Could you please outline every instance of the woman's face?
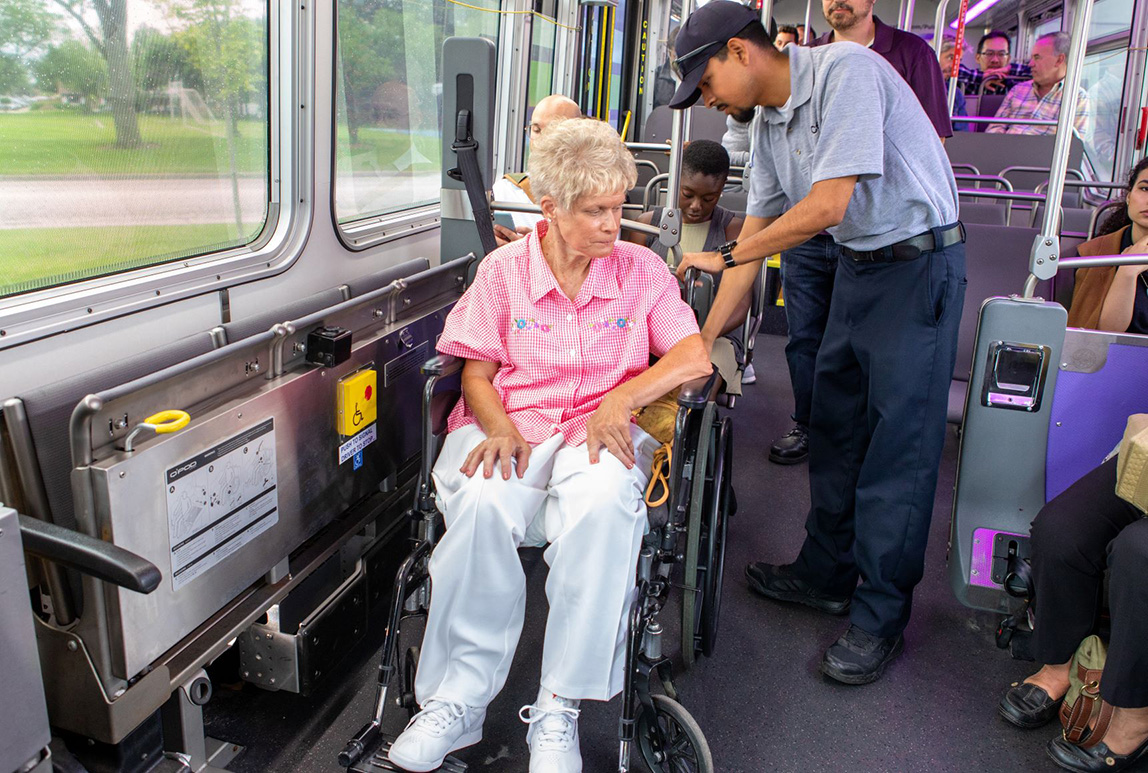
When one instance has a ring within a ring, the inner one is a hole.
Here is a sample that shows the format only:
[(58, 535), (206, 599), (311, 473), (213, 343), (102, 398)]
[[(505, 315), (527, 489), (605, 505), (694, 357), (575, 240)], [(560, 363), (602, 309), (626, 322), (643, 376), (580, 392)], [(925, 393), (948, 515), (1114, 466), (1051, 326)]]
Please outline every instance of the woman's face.
[(569, 212), (552, 204), (552, 228), (557, 229), (557, 234), (569, 250), (578, 255), (588, 258), (608, 257), (612, 252), (619, 235), (625, 192), (583, 197), (574, 202)]
[(683, 170), (679, 198), (679, 207), (682, 211), (683, 221), (688, 224), (696, 224), (709, 221), (721, 195), (726, 179)]
[(1128, 218), (1142, 228), (1148, 229), (1148, 168), (1139, 174), (1127, 196), (1126, 202)]

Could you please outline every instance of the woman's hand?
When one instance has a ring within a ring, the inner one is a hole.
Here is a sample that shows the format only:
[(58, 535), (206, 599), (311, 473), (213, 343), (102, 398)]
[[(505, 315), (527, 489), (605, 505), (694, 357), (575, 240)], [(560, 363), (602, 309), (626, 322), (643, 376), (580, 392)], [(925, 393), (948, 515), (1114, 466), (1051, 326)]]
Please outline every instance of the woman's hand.
[(725, 268), (725, 264), (719, 252), (707, 252), (703, 253), (686, 253), (676, 269), (676, 275), (679, 280), (685, 281), (686, 273), (690, 268), (695, 268), (711, 274), (721, 273)]
[(491, 479), (496, 464), (500, 465), (503, 480), (509, 480), (511, 475), (511, 459), (517, 460), (516, 469), (518, 478), (522, 479), (528, 466), (531, 448), (515, 427), (492, 434), (468, 454), (460, 471), (468, 477), (472, 477), (481, 463), (484, 478)]
[(633, 468), (635, 460), (635, 453), (630, 432), (630, 421), (632, 413), (628, 403), (614, 392), (609, 392), (603, 399), (588, 421), (587, 430), (587, 446), (591, 465), (598, 463), (600, 450), (604, 447), (620, 460), (629, 469)]
[[(1133, 243), (1126, 249), (1121, 252), (1125, 255), (1134, 255), (1141, 254), (1148, 255), (1148, 234), (1145, 237)], [(1123, 266), (1120, 270), (1127, 268), (1131, 269), (1135, 268), (1143, 271), (1144, 266)]]

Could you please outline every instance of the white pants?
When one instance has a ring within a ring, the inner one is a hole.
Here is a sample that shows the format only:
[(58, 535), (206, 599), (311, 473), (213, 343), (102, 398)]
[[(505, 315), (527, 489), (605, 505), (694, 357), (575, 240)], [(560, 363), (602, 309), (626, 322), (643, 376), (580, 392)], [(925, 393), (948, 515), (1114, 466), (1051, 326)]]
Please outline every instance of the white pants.
[(550, 608), (544, 640), (541, 687), (569, 699), (610, 700), (624, 685), (624, 652), (629, 608), (635, 589), (636, 560), (646, 528), (644, 491), (657, 442), (634, 424), (630, 426), (637, 459), (632, 470), (604, 449), (597, 465), (589, 464), (587, 446), (567, 447), (561, 434), (533, 447), (525, 475), (504, 480), (497, 465), (493, 477), (484, 479), (481, 467), (470, 479), (459, 471), (467, 455), (487, 436), (472, 424), (448, 434), (433, 473), (447, 529), (431, 555), (432, 597), (415, 685), (420, 705), (432, 699), (456, 701), (475, 707), (486, 707), (504, 686), (525, 618), (526, 580), (516, 548), (531, 544), (526, 535), (538, 534), (550, 543), (543, 556), (550, 568), (545, 588)]

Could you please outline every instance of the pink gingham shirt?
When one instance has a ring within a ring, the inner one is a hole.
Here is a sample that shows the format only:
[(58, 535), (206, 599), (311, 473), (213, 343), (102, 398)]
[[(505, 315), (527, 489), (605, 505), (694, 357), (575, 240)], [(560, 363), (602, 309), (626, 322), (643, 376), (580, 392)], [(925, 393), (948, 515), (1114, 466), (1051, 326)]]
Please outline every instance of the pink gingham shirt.
[[(564, 294), (544, 258), (539, 244), (548, 224), (542, 221), (534, 232), (491, 253), (480, 263), (475, 280), (448, 316), (437, 348), (440, 353), (501, 364), (492, 382), (510, 419), (528, 443), (537, 444), (560, 432), (570, 447), (585, 443), (588, 420), (607, 392), (649, 368), (649, 355), (662, 356), (681, 340), (700, 331), (691, 310), (681, 299), (678, 284), (662, 259), (645, 247), (623, 241), (617, 242), (610, 257), (592, 260), (587, 276), (574, 302)], [(448, 419), (448, 432), (477, 422), (465, 401), (461, 399)]]

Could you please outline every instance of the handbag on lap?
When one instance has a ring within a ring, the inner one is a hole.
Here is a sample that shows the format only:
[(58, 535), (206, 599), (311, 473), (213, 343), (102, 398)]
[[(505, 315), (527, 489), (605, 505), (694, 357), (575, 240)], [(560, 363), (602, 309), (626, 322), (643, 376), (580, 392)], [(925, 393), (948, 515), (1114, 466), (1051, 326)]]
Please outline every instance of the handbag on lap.
[(1143, 513), (1148, 514), (1148, 414), (1135, 414), (1129, 417), (1118, 455), (1116, 492), (1117, 496), (1131, 504)]

